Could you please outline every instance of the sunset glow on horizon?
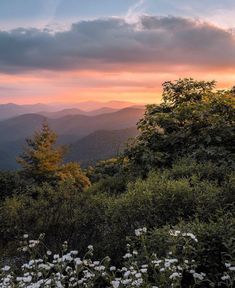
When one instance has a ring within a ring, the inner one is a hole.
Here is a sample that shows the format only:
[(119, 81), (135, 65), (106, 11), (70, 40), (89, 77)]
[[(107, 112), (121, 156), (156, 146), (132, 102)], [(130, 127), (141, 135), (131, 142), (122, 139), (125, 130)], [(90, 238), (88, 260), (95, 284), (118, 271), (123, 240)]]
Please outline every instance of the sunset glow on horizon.
[(231, 88), (235, 83), (235, 41), (233, 21), (235, 14), (235, 4), (233, 0), (228, 0), (223, 2), (207, 0), (203, 3), (203, 13), (200, 4), (193, 1), (179, 0), (178, 5), (172, 0), (167, 4), (163, 1), (144, 0), (138, 1), (131, 0), (118, 2), (113, 0), (101, 0), (103, 5), (89, 9), (94, 0), (84, 1), (62, 0), (38, 1), (28, 1), (27, 5), (21, 0), (15, 1), (14, 13), (10, 13), (12, 6), (9, 1), (3, 0), (0, 6), (0, 103), (7, 103), (11, 102), (19, 104), (48, 103), (76, 103), (86, 101), (94, 101), (105, 102), (114, 100), (138, 103), (159, 103), (161, 100), (162, 82), (187, 77), (203, 80), (218, 80), (218, 89)]

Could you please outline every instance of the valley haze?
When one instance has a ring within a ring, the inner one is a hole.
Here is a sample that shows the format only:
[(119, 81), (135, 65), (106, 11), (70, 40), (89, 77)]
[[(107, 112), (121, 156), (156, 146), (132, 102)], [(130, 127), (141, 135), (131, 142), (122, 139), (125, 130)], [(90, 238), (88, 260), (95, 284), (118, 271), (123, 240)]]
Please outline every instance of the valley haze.
[(0, 105), (0, 133), (2, 136), (0, 140), (0, 152), (1, 154), (0, 169), (16, 169), (19, 167), (16, 160), (25, 144), (25, 139), (31, 137), (35, 131), (39, 130), (43, 122), (46, 120), (50, 126), (58, 135), (58, 143), (67, 145), (68, 149), (67, 160), (80, 162), (83, 167), (93, 163), (99, 160), (103, 160), (117, 155), (122, 152), (125, 148), (129, 139), (137, 135), (137, 131), (136, 124), (144, 112), (144, 105), (135, 105), (135, 103), (115, 101), (105, 103), (99, 102), (87, 102), (83, 103), (62, 105), (54, 104), (43, 104), (21, 105), (10, 103)]

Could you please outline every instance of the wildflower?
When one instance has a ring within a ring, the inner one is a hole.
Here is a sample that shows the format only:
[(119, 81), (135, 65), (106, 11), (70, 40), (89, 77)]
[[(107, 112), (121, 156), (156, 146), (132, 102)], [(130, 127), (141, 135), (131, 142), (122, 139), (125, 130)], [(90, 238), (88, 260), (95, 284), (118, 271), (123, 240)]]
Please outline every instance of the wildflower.
[(193, 275), (194, 278), (199, 280), (203, 280), (204, 278), (204, 274), (200, 273), (200, 274), (195, 272)]
[(77, 255), (78, 253), (78, 251), (76, 250), (74, 250), (69, 253), (72, 255)]
[(169, 278), (171, 279), (180, 278), (182, 276), (181, 273), (175, 272), (172, 274), (171, 274)]
[(95, 261), (93, 262), (95, 266), (98, 266), (100, 263), (100, 261)]
[(105, 270), (105, 266), (101, 265), (94, 268), (96, 269), (94, 270), (99, 271), (104, 271)]
[(122, 257), (125, 259), (131, 258), (132, 256), (132, 254), (131, 253), (127, 253)]
[(221, 277), (221, 280), (226, 281), (224, 280), (229, 280), (230, 278), (230, 276), (229, 275), (225, 275)]
[(195, 270), (191, 269), (189, 272), (192, 274), (196, 273), (195, 272)]
[(28, 283), (32, 281), (32, 276), (29, 275), (29, 276), (23, 278), (23, 282)]
[(133, 255), (138, 255), (138, 251), (134, 250), (133, 251)]
[(230, 272), (231, 271), (235, 271), (235, 266), (231, 266), (233, 267), (229, 267)]
[(181, 231), (177, 230), (170, 230), (169, 232), (171, 236), (172, 236), (176, 237), (180, 235)]
[(10, 270), (10, 266), (7, 266), (7, 265), (3, 267), (2, 270), (2, 271), (6, 272)]
[(147, 233), (147, 228), (145, 227), (141, 228), (135, 230), (135, 235), (138, 237), (142, 235), (143, 234)]
[(124, 274), (124, 278), (128, 278), (131, 273), (130, 271), (126, 271)]
[(127, 285), (131, 283), (131, 279), (125, 279), (121, 281), (123, 285)]
[(76, 265), (78, 266), (82, 264), (83, 263), (81, 259), (79, 258), (75, 258), (74, 260)]
[(136, 229), (135, 231), (135, 235), (138, 236), (142, 235), (141, 234), (141, 230), (140, 229)]
[(114, 288), (118, 288), (120, 284), (120, 281), (118, 280), (114, 280), (116, 281), (112, 281), (111, 283), (113, 287)]
[(115, 266), (111, 266), (110, 269), (110, 271), (115, 271), (116, 269), (116, 267)]

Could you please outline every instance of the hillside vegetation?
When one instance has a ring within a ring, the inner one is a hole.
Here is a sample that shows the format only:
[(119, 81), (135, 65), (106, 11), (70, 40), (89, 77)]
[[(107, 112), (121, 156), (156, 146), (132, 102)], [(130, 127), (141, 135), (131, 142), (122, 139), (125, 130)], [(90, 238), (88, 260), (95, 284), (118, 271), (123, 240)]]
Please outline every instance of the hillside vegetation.
[[(216, 90), (215, 82), (196, 81), (192, 79), (181, 79), (174, 82), (164, 82), (163, 87), (163, 98), (161, 105), (148, 105), (144, 114), (137, 124), (138, 132), (124, 151), (114, 158), (99, 162), (85, 170), (81, 169), (77, 162), (64, 162), (66, 147), (56, 144), (55, 122), (44, 122), (42, 127), (27, 141), (24, 150), (20, 154), (18, 160), (21, 169), (16, 172), (0, 172), (0, 247), (2, 270), (0, 278), (0, 287), (94, 287), (107, 288), (140, 287), (144, 288), (197, 287), (235, 287), (235, 281), (235, 156), (234, 151), (235, 143), (235, 111), (234, 90)], [(69, 116), (65, 122), (59, 124), (62, 130), (69, 132), (72, 128), (82, 134), (86, 131), (92, 132), (90, 121), (82, 131), (80, 124), (74, 122), (77, 116)], [(89, 136), (76, 145), (93, 147), (90, 141), (98, 142), (99, 137), (94, 133), (89, 141)], [(110, 121), (107, 115), (97, 116), (95, 125)], [(114, 129), (121, 112), (115, 112), (109, 127)], [(131, 124), (139, 112), (133, 111), (132, 118), (119, 118)], [(111, 139), (109, 143), (103, 143), (104, 148), (113, 145)], [(79, 155), (77, 161), (86, 156), (84, 152)]]

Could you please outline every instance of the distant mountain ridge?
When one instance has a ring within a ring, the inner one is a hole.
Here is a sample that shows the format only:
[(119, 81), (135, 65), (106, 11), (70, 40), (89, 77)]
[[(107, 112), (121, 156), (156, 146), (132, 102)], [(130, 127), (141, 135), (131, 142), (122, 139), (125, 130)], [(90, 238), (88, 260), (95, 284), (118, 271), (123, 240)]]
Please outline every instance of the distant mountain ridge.
[(37, 113), (43, 110), (44, 111), (49, 111), (50, 107), (44, 104), (39, 104), (41, 103), (29, 105), (18, 105), (13, 103), (9, 103), (7, 104), (0, 104), (0, 120), (7, 119), (21, 115), (28, 113)]
[(44, 117), (55, 119), (70, 115), (79, 115), (94, 116), (102, 114), (110, 113), (118, 111), (118, 109), (115, 109), (107, 107), (104, 107), (99, 109), (90, 111), (85, 111), (75, 108), (73, 108), (69, 109), (69, 108), (54, 112), (45, 112), (43, 111), (38, 113), (41, 115), (46, 116)]
[(111, 113), (127, 107), (136, 107), (136, 103), (120, 101), (101, 102), (89, 101), (85, 102), (70, 104), (41, 104), (41, 103), (25, 105), (20, 105), (12, 103), (4, 104), (0, 104), (0, 121), (3, 120), (8, 119), (25, 114), (29, 114), (34, 113), (43, 115), (49, 118), (59, 118), (66, 115), (88, 115), (93, 116), (106, 113)]
[(77, 103), (67, 104), (67, 107), (65, 105), (64, 108), (74, 108), (80, 109), (87, 112), (100, 109), (104, 107), (111, 108), (117, 110), (123, 109), (128, 107), (137, 106), (143, 106), (147, 105), (144, 103), (140, 103), (140, 104), (132, 102), (124, 101), (110, 101), (106, 102), (92, 101), (85, 101), (87, 102), (83, 102)]
[[(47, 120), (50, 126), (58, 135), (58, 144), (67, 144), (71, 146), (72, 159), (86, 163), (111, 156), (115, 154), (119, 146), (121, 147), (128, 138), (136, 134), (136, 124), (143, 115), (144, 113), (144, 109), (131, 107), (119, 110), (111, 113), (107, 113), (93, 116), (83, 115), (68, 115), (58, 118), (48, 118)], [(3, 169), (11, 169), (16, 167), (15, 157), (22, 151), (22, 146), (25, 142), (25, 138), (31, 137), (36, 130), (40, 129), (42, 123), (46, 117), (39, 114), (33, 114), (32, 113), (18, 116), (10, 119), (0, 121), (0, 168)], [(4, 160), (1, 156), (4, 155)]]
[[(103, 114), (94, 116), (80, 115), (67, 115), (57, 119), (48, 119), (48, 122), (52, 129), (54, 129), (58, 135), (75, 135), (79, 138), (83, 137), (98, 130), (113, 130), (129, 128), (135, 126), (140, 117), (143, 115), (144, 110), (137, 108), (127, 108), (111, 113)], [(13, 141), (24, 138), (28, 137), (34, 133), (34, 131), (40, 128), (41, 124), (46, 117), (38, 114), (25, 114), (20, 116), (19, 116), (6, 120), (0, 122), (0, 133), (1, 137), (0, 142), (7, 141)]]

